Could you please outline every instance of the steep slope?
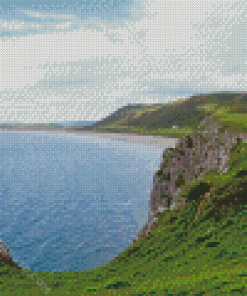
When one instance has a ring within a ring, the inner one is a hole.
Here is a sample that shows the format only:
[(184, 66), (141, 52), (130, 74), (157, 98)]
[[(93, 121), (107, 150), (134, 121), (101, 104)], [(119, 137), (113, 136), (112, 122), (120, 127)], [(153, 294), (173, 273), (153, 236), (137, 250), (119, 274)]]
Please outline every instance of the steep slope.
[[(153, 188), (150, 201), (150, 209), (149, 222), (144, 231), (139, 236), (147, 233), (154, 221), (158, 213), (165, 211), (170, 208), (176, 208), (181, 205), (185, 205), (186, 200), (182, 193), (182, 188), (186, 185), (190, 184), (203, 177), (208, 171), (214, 171), (218, 174), (226, 173), (229, 171), (231, 152), (235, 146), (243, 142), (242, 134), (236, 131), (233, 133), (213, 116), (206, 116), (201, 122), (191, 135), (182, 137), (175, 148), (169, 148), (164, 151), (163, 158), (163, 162), (160, 166), (159, 171), (155, 174)], [(205, 188), (205, 193), (211, 194), (212, 189), (208, 184)]]

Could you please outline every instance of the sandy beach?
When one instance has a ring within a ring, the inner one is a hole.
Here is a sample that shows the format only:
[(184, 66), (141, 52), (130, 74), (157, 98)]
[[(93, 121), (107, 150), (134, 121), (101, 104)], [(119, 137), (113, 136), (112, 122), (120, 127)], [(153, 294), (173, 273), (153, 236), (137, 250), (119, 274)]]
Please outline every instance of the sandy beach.
[(176, 138), (167, 138), (159, 136), (140, 135), (136, 134), (122, 133), (100, 133), (88, 131), (78, 131), (52, 130), (54, 131), (40, 130), (26, 129), (22, 128), (24, 129), (0, 129), (0, 131), (24, 132), (37, 133), (35, 132), (50, 134), (73, 134), (77, 136), (87, 137), (91, 137), (93, 136), (105, 139), (109, 139), (114, 140), (130, 143), (142, 143), (143, 145), (152, 146), (165, 149), (166, 148), (171, 148), (175, 147), (175, 144), (180, 140)]

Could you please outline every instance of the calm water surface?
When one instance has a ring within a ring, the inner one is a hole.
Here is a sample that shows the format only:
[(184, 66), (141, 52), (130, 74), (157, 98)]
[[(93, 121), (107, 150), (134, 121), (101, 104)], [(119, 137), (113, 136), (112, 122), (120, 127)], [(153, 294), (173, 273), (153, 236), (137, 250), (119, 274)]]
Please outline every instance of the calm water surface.
[(137, 144), (133, 144), (90, 136), (80, 137), (70, 134), (46, 134), (42, 132), (30, 132), (0, 131), (0, 199), (1, 203), (0, 212), (0, 239), (6, 243), (12, 252), (13, 260), (22, 266), (37, 271), (81, 271), (98, 267), (107, 263), (131, 244), (137, 233), (147, 223), (150, 196), (154, 171), (158, 169), (162, 158), (163, 149)]

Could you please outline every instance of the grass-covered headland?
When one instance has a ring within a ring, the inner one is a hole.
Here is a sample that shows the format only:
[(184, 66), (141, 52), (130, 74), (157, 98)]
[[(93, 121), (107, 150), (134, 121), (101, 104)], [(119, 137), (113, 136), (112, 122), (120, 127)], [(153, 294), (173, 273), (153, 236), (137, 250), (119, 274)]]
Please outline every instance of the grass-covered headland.
[[(0, 295), (7, 295), (164, 295), (247, 295), (247, 143), (243, 141), (236, 144), (232, 150), (230, 160), (230, 169), (225, 173), (219, 174), (213, 170), (207, 171), (203, 178), (197, 179), (189, 184), (182, 186), (182, 194), (186, 200), (185, 206), (158, 214), (158, 220), (148, 235), (140, 238), (109, 263), (102, 267), (82, 272), (62, 272), (58, 273), (46, 272), (34, 272), (25, 269), (6, 259), (0, 258)], [(245, 133), (247, 113), (232, 113), (234, 106), (209, 105), (207, 107), (216, 119), (221, 121), (233, 131)], [(210, 190), (210, 195), (204, 194)]]

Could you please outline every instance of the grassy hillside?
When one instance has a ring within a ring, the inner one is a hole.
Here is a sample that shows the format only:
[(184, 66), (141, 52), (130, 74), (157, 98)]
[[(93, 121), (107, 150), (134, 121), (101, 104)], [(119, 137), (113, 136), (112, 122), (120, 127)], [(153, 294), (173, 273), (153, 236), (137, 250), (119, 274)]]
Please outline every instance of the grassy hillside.
[[(231, 156), (230, 169), (227, 173), (219, 175), (214, 171), (208, 171), (201, 180), (197, 179), (188, 185), (182, 187), (182, 193), (186, 200), (186, 205), (175, 210), (170, 210), (158, 215), (158, 220), (154, 227), (146, 237), (142, 237), (105, 266), (96, 269), (83, 272), (63, 272), (59, 273), (45, 272), (34, 272), (22, 268), (13, 263), (0, 258), (1, 290), (1, 295), (131, 295), (247, 295), (247, 143), (241, 143), (234, 147)], [(245, 131), (247, 119), (246, 115), (236, 106), (227, 105), (234, 98), (238, 100), (238, 104), (243, 103), (246, 97), (230, 97), (222, 103), (218, 99), (196, 107), (206, 114), (213, 114), (214, 118), (222, 122), (233, 129)], [(207, 198), (204, 194), (210, 191), (211, 195)]]
[[(237, 93), (224, 92), (220, 93), (206, 94), (197, 96), (193, 96), (188, 99), (185, 99), (165, 104), (144, 105), (130, 105), (121, 108), (104, 119), (90, 127), (83, 128), (81, 129), (102, 132), (100, 131), (115, 132), (130, 132), (147, 134), (154, 134), (161, 136), (179, 137), (192, 132), (193, 128), (197, 126), (200, 121), (208, 115), (211, 114), (215, 115), (220, 120), (222, 119), (226, 125), (230, 125), (234, 128), (239, 128), (243, 131), (247, 132), (246, 116), (247, 112), (247, 94), (243, 93)], [(173, 129), (172, 126), (179, 126), (179, 129)]]
[[(105, 118), (91, 126), (81, 127), (69, 127), (66, 129), (75, 130), (80, 130), (100, 132), (136, 133), (146, 135), (150, 135), (154, 134), (158, 136), (174, 137), (179, 138), (186, 134), (192, 133), (194, 128), (198, 125), (200, 121), (210, 114), (214, 115), (220, 121), (234, 129), (238, 129), (244, 132), (247, 132), (246, 116), (247, 112), (247, 93), (219, 92), (221, 93), (204, 94), (193, 96), (187, 99), (180, 99), (176, 101), (164, 104), (130, 104), (120, 108)], [(41, 130), (65, 129), (62, 127), (55, 127), (47, 124), (38, 127), (30, 126), (32, 129)], [(15, 124), (20, 128), (29, 127), (29, 124)], [(172, 128), (177, 125), (180, 128)], [(12, 127), (17, 128), (14, 124)]]

